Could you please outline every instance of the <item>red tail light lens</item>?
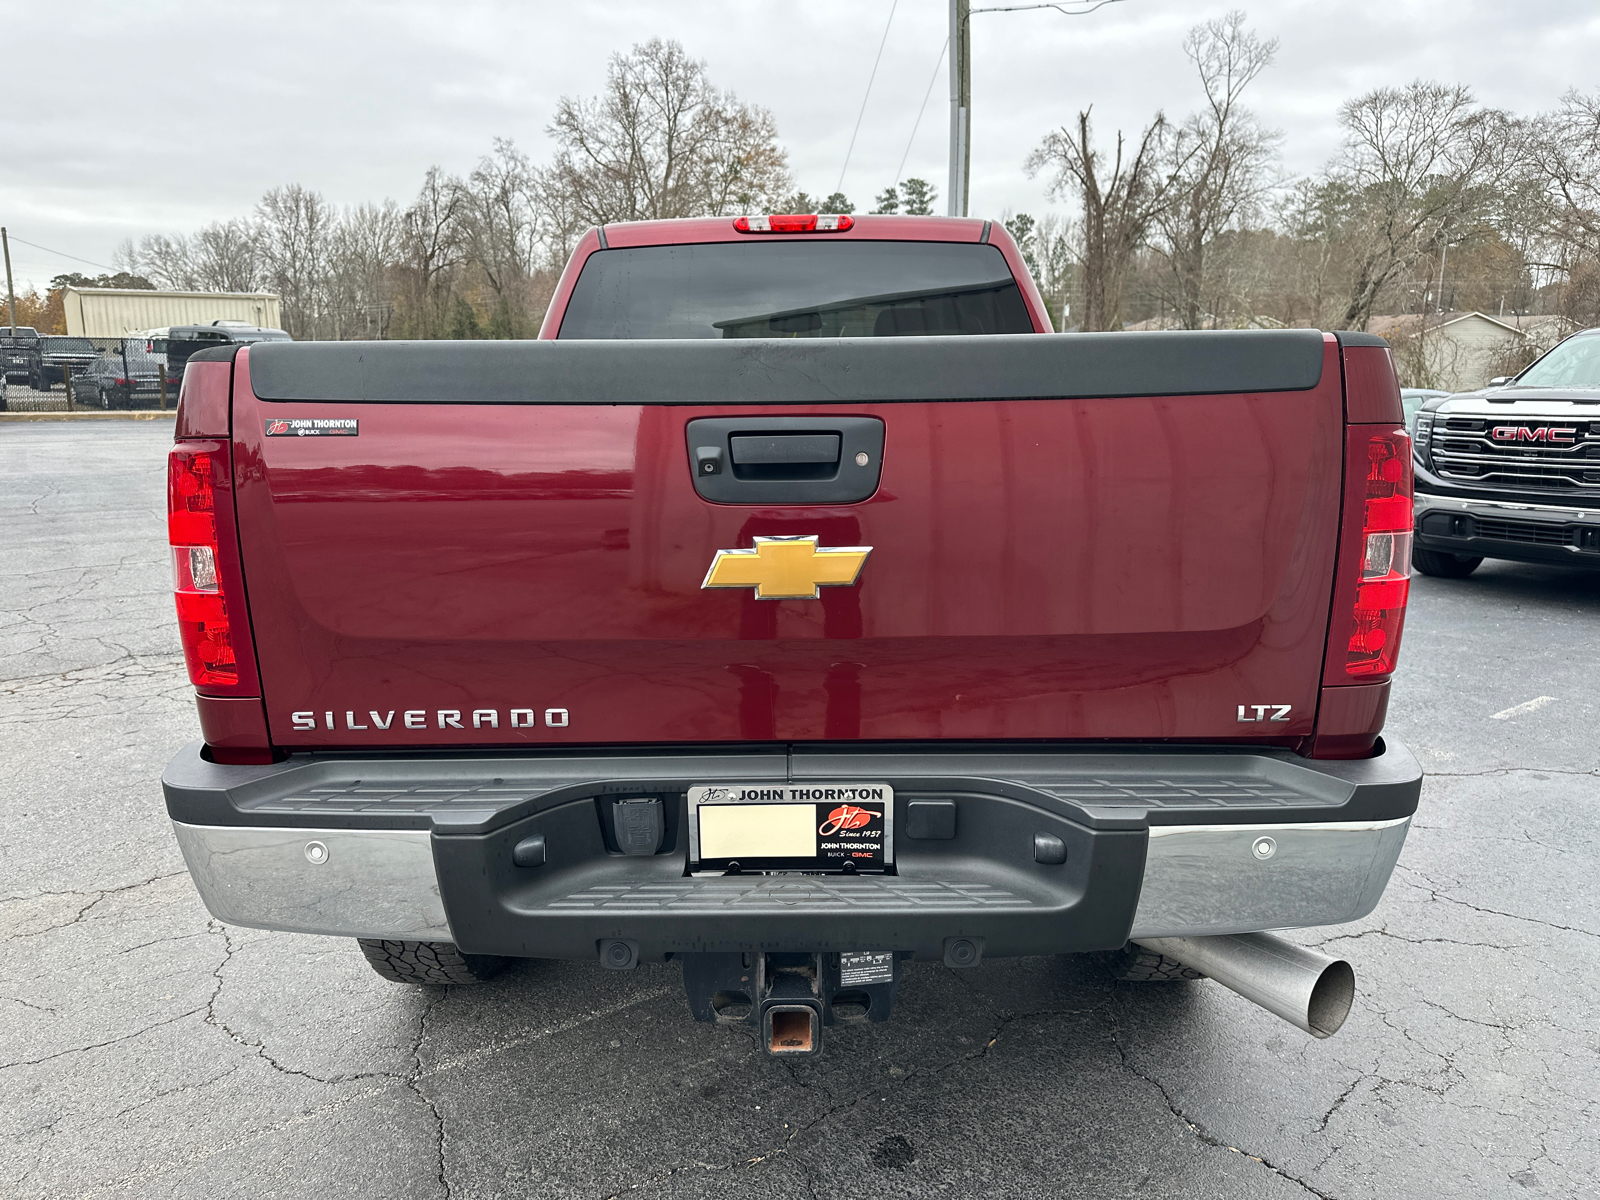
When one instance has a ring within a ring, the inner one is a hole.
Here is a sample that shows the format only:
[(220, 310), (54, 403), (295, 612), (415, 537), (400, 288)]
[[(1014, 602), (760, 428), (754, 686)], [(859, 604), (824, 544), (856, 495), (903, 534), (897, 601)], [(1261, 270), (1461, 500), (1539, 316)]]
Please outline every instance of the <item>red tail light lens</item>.
[(1361, 554), (1351, 625), (1344, 656), (1344, 673), (1357, 678), (1389, 674), (1395, 667), (1408, 597), (1412, 531), (1412, 463), (1410, 439), (1402, 429), (1371, 434), (1366, 441)]
[(765, 216), (742, 216), (735, 219), (734, 228), (739, 233), (785, 233), (842, 232), (851, 229), (854, 224), (853, 216), (845, 215), (776, 214)]
[(219, 451), (192, 445), (177, 446), (169, 457), (168, 498), (169, 541), (172, 548), (176, 603), (182, 647), (191, 681), (197, 687), (236, 687), (241, 679), (227, 607), (220, 584), (218, 565), (217, 480)]

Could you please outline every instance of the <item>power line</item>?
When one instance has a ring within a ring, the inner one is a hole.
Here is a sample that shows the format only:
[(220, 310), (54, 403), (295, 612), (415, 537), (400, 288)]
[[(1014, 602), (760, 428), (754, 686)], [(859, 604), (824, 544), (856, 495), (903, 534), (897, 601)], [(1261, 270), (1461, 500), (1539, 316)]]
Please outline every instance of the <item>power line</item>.
[(865, 110), (880, 62), (894, 14), (899, 0), (893, 0), (880, 44), (869, 79), (866, 90), (841, 171), (838, 184), (835, 189), (837, 193), (842, 193), (842, 186), (855, 143), (864, 115)]
[(924, 99), (920, 108), (895, 178), (894, 185), (897, 188), (923, 115), (949, 46), (948, 36), (938, 56)]
[(1090, 7), (1069, 8), (1060, 3), (1048, 3), (998, 7), (973, 8), (968, 11), (972, 14), (983, 12), (1005, 12), (1026, 11), (1042, 9), (1053, 9), (1065, 16), (1088, 15), (1107, 5), (1124, 1), (1122, 0), (1079, 0)]
[(36, 244), (11, 234), (9, 240), (52, 254), (78, 262), (98, 267), (104, 270), (116, 272), (118, 268), (83, 258)]

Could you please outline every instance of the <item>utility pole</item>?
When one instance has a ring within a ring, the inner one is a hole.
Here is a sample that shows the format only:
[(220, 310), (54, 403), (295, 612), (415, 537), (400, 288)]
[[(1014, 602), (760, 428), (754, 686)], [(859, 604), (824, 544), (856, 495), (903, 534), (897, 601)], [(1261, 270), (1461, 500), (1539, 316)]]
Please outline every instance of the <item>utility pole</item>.
[(9, 326), (14, 337), (16, 324), (15, 311), (15, 302), (11, 262), (9, 254), (9, 243), (7, 233), (4, 227), (0, 227), (0, 246), (3, 250), (6, 273)]
[(1450, 242), (1444, 241), (1441, 248), (1441, 265), (1439, 282), (1438, 299), (1439, 311), (1441, 315), (1446, 312), (1444, 296), (1445, 268)]
[(974, 13), (1031, 11), (1051, 8), (1065, 16), (1082, 16), (1123, 0), (1078, 0), (1090, 7), (1073, 10), (1062, 6), (1072, 0), (971, 9), (969, 0), (950, 0), (950, 77), (951, 93), (947, 214), (953, 216), (968, 216), (969, 200), (971, 137), (970, 16)]
[(966, 216), (968, 211), (968, 186), (970, 178), (970, 141), (971, 119), (970, 94), (970, 0), (950, 0), (950, 79), (951, 95), (949, 173), (947, 189), (947, 214), (953, 216)]

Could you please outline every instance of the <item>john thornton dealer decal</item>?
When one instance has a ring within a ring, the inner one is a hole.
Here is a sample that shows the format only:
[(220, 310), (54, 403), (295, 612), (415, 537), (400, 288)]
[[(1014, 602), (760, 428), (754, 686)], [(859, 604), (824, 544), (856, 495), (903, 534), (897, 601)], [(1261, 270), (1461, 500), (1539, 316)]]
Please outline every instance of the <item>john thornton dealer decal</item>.
[(274, 418), (265, 420), (265, 434), (270, 437), (283, 436), (358, 436), (358, 418)]

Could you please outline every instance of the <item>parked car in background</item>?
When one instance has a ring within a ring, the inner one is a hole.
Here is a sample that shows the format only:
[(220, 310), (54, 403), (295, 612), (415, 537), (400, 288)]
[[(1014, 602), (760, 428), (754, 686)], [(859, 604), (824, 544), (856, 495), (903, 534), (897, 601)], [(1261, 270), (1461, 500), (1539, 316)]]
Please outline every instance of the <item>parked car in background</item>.
[(21, 382), (27, 378), (35, 349), (40, 339), (36, 330), (31, 327), (8, 327), (0, 327), (0, 367), (4, 372), (4, 383)]
[(160, 327), (136, 332), (129, 335), (128, 340), (137, 343), (142, 342), (142, 351), (160, 361), (164, 361), (167, 350), (167, 340), (171, 330), (166, 327)]
[(1600, 331), (1599, 327), (1570, 336), (1516, 376), (1497, 378), (1486, 389), (1424, 400), (1414, 421), (1415, 482), (1413, 564), (1423, 574), (1459, 578), (1469, 575), (1487, 558), (1600, 567)]
[(1428, 400), (1445, 398), (1453, 393), (1435, 389), (1403, 388), (1401, 392), (1402, 404), (1406, 425), (1414, 431), (1416, 414)]
[[(75, 405), (104, 409), (123, 409), (157, 406), (162, 389), (162, 362), (143, 349), (143, 344), (134, 338), (101, 353), (88, 364), (81, 374), (75, 374), (72, 383), (72, 398)], [(169, 376), (167, 386), (168, 404), (175, 403), (178, 389)]]
[(74, 375), (80, 374), (99, 356), (100, 350), (92, 340), (83, 337), (45, 336), (40, 339), (33, 353), (27, 380), (28, 386), (34, 391), (47, 391), (66, 379), (69, 371)]
[(227, 321), (215, 321), (209, 324), (173, 327), (163, 332), (165, 336), (161, 342), (161, 351), (171, 379), (181, 382), (184, 367), (191, 355), (202, 350), (218, 346), (250, 344), (266, 341), (285, 341), (292, 340), (284, 330), (251, 326), (243, 323)]

